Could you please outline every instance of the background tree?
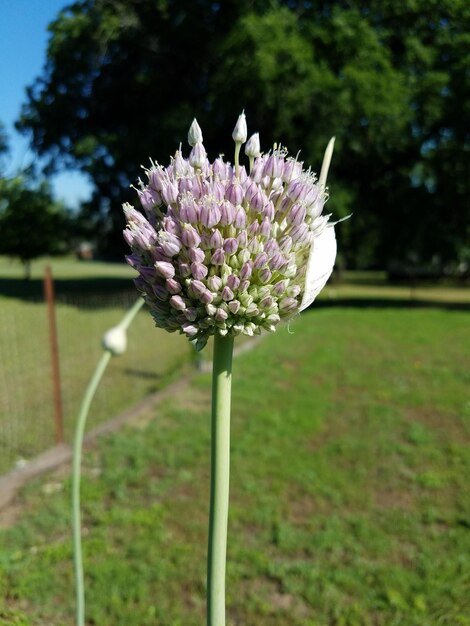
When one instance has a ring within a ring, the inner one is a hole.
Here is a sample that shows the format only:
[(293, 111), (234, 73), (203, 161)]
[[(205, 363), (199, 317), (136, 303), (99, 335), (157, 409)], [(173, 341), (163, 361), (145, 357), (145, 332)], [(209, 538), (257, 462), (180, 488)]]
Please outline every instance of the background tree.
[(69, 229), (69, 219), (65, 209), (62, 205), (53, 200), (49, 186), (45, 182), (35, 188), (30, 187), (24, 177), (18, 176), (12, 179), (0, 178), (0, 254), (16, 257), (25, 265), (26, 278), (30, 278), (31, 261), (40, 256), (57, 254), (65, 252), (67, 248), (66, 242)]
[(335, 216), (354, 211), (354, 218), (339, 228), (346, 263), (356, 267), (390, 266), (412, 258), (421, 264), (438, 258), (440, 267), (465, 259), (468, 237), (469, 153), (468, 111), (470, 98), (470, 6), (466, 0), (417, 0), (400, 4), (391, 0), (338, 0), (313, 2), (244, 0), (215, 3), (205, 0), (80, 0), (64, 10), (50, 26), (51, 34), (44, 73), (29, 89), (18, 127), (30, 133), (35, 150), (47, 160), (48, 168), (78, 167), (90, 175), (96, 191), (86, 210), (107, 228), (107, 250), (120, 250), (122, 221), (120, 205), (130, 196), (128, 186), (137, 176), (136, 164), (148, 162), (148, 156), (165, 161), (185, 135), (193, 115), (198, 115), (209, 150), (216, 149), (218, 137), (229, 136), (233, 121), (244, 106), (252, 130), (260, 130), (262, 138), (275, 138), (312, 165), (318, 164), (329, 135), (337, 135), (337, 152), (330, 179)]

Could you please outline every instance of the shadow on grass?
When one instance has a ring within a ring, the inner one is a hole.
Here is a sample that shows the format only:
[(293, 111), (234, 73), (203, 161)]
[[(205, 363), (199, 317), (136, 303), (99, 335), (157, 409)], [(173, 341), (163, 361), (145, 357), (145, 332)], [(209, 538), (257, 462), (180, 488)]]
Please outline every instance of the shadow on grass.
[[(129, 305), (138, 297), (131, 278), (111, 277), (98, 277), (70, 278), (65, 279), (59, 278), (54, 279), (54, 285), (57, 301), (81, 308), (103, 308)], [(365, 295), (361, 297), (343, 297), (339, 296), (332, 298), (323, 297), (315, 302), (315, 307), (389, 308), (396, 309), (423, 308), (435, 308), (447, 310), (470, 311), (470, 302), (461, 302), (445, 301), (429, 298), (411, 298), (378, 297), (374, 295)], [(43, 283), (42, 279), (22, 280), (10, 278), (0, 278), (0, 296), (23, 299), (27, 301), (43, 301)], [(387, 287), (388, 283), (375, 280), (364, 279), (363, 285), (382, 287)], [(360, 279), (357, 283), (349, 279), (344, 284), (360, 284)]]

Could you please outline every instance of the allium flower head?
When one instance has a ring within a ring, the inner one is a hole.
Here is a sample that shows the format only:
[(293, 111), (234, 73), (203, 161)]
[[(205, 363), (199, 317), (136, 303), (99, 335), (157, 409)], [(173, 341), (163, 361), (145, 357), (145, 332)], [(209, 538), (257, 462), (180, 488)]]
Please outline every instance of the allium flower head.
[[(123, 235), (133, 251), (126, 260), (140, 274), (134, 281), (149, 307), (157, 326), (172, 332), (180, 331), (202, 348), (211, 335), (259, 334), (261, 330), (274, 331), (281, 320), (288, 320), (312, 303), (331, 273), (336, 253), (334, 227), (322, 213), (327, 196), (323, 180), (319, 185), (314, 174), (280, 147), (253, 158), (251, 172), (239, 165), (237, 150), (234, 166), (219, 157), (210, 163), (203, 145), (200, 128), (195, 120), (188, 135), (192, 150), (186, 159), (179, 150), (166, 168), (154, 163), (147, 171), (148, 183), (140, 182), (139, 198), (145, 215), (128, 204), (124, 205), (127, 227)], [(236, 142), (246, 137), (245, 115), (239, 117), (234, 133)]]

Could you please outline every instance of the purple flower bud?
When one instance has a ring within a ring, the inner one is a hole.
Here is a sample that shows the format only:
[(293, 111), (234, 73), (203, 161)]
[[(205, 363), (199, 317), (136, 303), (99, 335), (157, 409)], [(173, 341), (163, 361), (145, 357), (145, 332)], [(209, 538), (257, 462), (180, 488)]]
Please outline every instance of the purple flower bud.
[(198, 232), (192, 225), (188, 224), (182, 224), (182, 232), (181, 237), (182, 241), (186, 246), (191, 247), (197, 247), (201, 243), (201, 239)]
[(145, 293), (151, 289), (142, 276), (139, 276), (134, 279), (133, 280), (134, 284), (138, 290)]
[(264, 167), (267, 160), (267, 156), (261, 156), (257, 158), (256, 157), (250, 176), (254, 182), (259, 183), (263, 175)]
[(183, 299), (180, 295), (173, 295), (170, 299), (169, 301), (171, 306), (175, 309), (181, 311), (185, 311), (183, 310), (187, 307)]
[(234, 221), (235, 215), (235, 208), (231, 203), (227, 201), (223, 201), (220, 206), (221, 217), (219, 223), (221, 226), (225, 226), (230, 225)]
[(246, 247), (248, 240), (247, 234), (245, 230), (242, 230), (237, 236), (237, 241), (239, 246), (242, 248)]
[(265, 217), (262, 221), (259, 227), (259, 235), (263, 237), (267, 238), (270, 236), (271, 232), (271, 221), (267, 218)]
[(249, 279), (244, 279), (246, 280), (241, 280), (240, 284), (238, 289), (239, 293), (243, 293), (247, 291), (250, 285), (250, 283)]
[(182, 288), (181, 284), (176, 280), (172, 278), (170, 278), (166, 280), (166, 287), (167, 291), (171, 294), (177, 294), (181, 292)]
[(156, 285), (152, 285), (153, 292), (154, 292), (156, 296), (159, 300), (164, 301), (168, 300), (169, 296), (169, 295), (166, 289), (162, 285), (154, 284)]
[(266, 283), (270, 281), (272, 276), (272, 275), (271, 271), (267, 268), (265, 268), (260, 270), (259, 274), (259, 278), (261, 282)]
[(222, 286), (222, 280), (219, 276), (213, 275), (214, 276), (210, 276), (207, 280), (207, 284), (209, 288), (212, 292), (218, 292)]
[(180, 208), (180, 219), (184, 222), (192, 224), (196, 224), (199, 218), (199, 209), (196, 203), (193, 198), (186, 197)]
[(142, 264), (142, 258), (139, 256), (135, 254), (130, 254), (132, 255), (127, 255), (125, 258), (127, 263), (133, 268), (138, 270), (139, 268)]
[(208, 304), (213, 301), (213, 296), (211, 292), (207, 289), (206, 288), (202, 294), (201, 294), (199, 298), (202, 303), (204, 304)]
[(246, 225), (246, 214), (245, 210), (241, 207), (240, 207), (236, 209), (235, 215), (233, 223), (236, 229), (244, 229)]
[(263, 176), (267, 176), (271, 178), (276, 178), (281, 177), (284, 169), (284, 158), (275, 154), (273, 154), (268, 157), (263, 172)]
[(255, 269), (259, 269), (263, 268), (266, 264), (268, 260), (268, 256), (265, 252), (261, 252), (263, 253), (258, 254), (254, 261), (253, 266)]
[(199, 298), (204, 292), (206, 289), (205, 285), (199, 280), (192, 280), (190, 284), (189, 290), (194, 294), (194, 296)]
[(221, 218), (221, 213), (217, 203), (209, 199), (201, 206), (200, 212), (200, 220), (202, 224), (208, 228), (212, 228), (218, 224)]
[(228, 315), (226, 311), (221, 308), (217, 308), (216, 314), (215, 315), (215, 319), (220, 322), (225, 321), (228, 317)]
[(221, 248), (223, 244), (223, 238), (219, 230), (214, 230), (214, 231), (210, 237), (209, 242), (210, 247), (213, 249)]
[(286, 266), (286, 261), (283, 255), (279, 252), (273, 255), (268, 261), (269, 269), (272, 271), (280, 270), (285, 264)]
[(248, 228), (248, 235), (251, 237), (253, 237), (258, 234), (259, 229), (259, 225), (257, 221), (253, 221)]
[(142, 206), (146, 212), (150, 211), (157, 205), (161, 204), (161, 197), (159, 193), (148, 186), (144, 191), (138, 192), (139, 198)]
[(178, 186), (180, 194), (182, 194), (185, 192), (190, 192), (193, 188), (193, 184), (192, 182), (189, 178), (183, 177), (178, 180)]
[(241, 204), (243, 200), (244, 194), (243, 190), (238, 180), (235, 178), (235, 182), (231, 183), (227, 188), (225, 195), (228, 200), (235, 206)]
[(190, 261), (198, 263), (203, 263), (205, 259), (205, 252), (200, 248), (189, 248), (188, 251), (188, 256), (190, 260)]
[(287, 293), (288, 296), (291, 297), (295, 298), (300, 295), (301, 291), (301, 289), (299, 285), (293, 285), (288, 288)]
[(149, 181), (150, 186), (157, 191), (161, 191), (162, 187), (162, 183), (167, 180), (167, 176), (164, 169), (160, 166), (153, 166), (148, 173)]
[(193, 262), (192, 264), (191, 262), (191, 272), (193, 276), (196, 280), (201, 280), (206, 277), (206, 276), (208, 272), (208, 268), (204, 265), (200, 263)]
[(223, 300), (227, 302), (233, 299), (234, 298), (234, 294), (232, 290), (226, 285), (223, 289), (221, 295)]
[(189, 158), (189, 163), (194, 167), (199, 169), (203, 169), (207, 164), (208, 160), (207, 159), (207, 155), (204, 147), (202, 143), (198, 141), (194, 146), (191, 151)]
[(174, 235), (170, 233), (163, 232), (159, 238), (159, 243), (164, 252), (168, 257), (172, 257), (177, 255), (181, 248), (181, 243), (179, 239)]
[(263, 245), (257, 237), (255, 237), (249, 241), (247, 247), (248, 250), (252, 253), (256, 254), (262, 250), (263, 246)]
[(123, 236), (127, 244), (131, 247), (133, 247), (134, 241), (134, 231), (129, 228), (127, 228), (123, 230)]
[(168, 205), (176, 203), (178, 196), (179, 190), (176, 181), (164, 181), (162, 184), (162, 195), (164, 202)]
[(238, 311), (240, 307), (240, 302), (237, 300), (233, 300), (228, 303), (228, 307), (233, 314), (236, 314)]
[(218, 157), (214, 162), (212, 168), (214, 178), (218, 179), (222, 181), (227, 180), (231, 173), (229, 165), (224, 162), (222, 158)]
[(179, 271), (180, 275), (184, 278), (190, 276), (191, 272), (190, 265), (184, 262), (180, 261), (179, 264)]
[(227, 278), (227, 286), (232, 290), (236, 290), (238, 287), (240, 283), (240, 279), (235, 275), (234, 274), (230, 274)]
[(169, 262), (157, 261), (155, 264), (155, 270), (158, 275), (166, 279), (174, 277), (175, 273), (175, 269), (173, 265)]
[(296, 159), (288, 158), (284, 165), (282, 176), (284, 182), (288, 183), (296, 179), (301, 175), (302, 169), (302, 163), (297, 162)]
[(307, 224), (303, 223), (293, 227), (290, 232), (290, 236), (295, 244), (302, 245), (308, 242), (309, 229)]
[(223, 265), (225, 261), (225, 255), (223, 249), (220, 248), (216, 250), (215, 251), (211, 258), (211, 263), (214, 265)]
[(259, 303), (260, 308), (264, 309), (268, 309), (273, 305), (274, 301), (273, 297), (268, 295), (269, 296), (265, 296)]
[(251, 261), (246, 261), (248, 262), (245, 262), (240, 270), (239, 275), (239, 279), (244, 280), (250, 278), (252, 274), (253, 265)]
[(279, 309), (281, 313), (288, 313), (294, 311), (297, 307), (298, 309), (299, 304), (295, 298), (284, 297), (280, 302), (279, 305)]
[(217, 202), (221, 202), (225, 196), (225, 186), (219, 181), (213, 181), (208, 188), (207, 195), (214, 197)]
[(165, 216), (162, 221), (162, 229), (166, 232), (179, 236), (180, 232), (180, 227), (178, 223), (174, 218), (169, 216)]
[(285, 236), (282, 236), (279, 242), (279, 250), (283, 252), (285, 254), (289, 254), (292, 248), (292, 244), (293, 244), (292, 238), (288, 235), (283, 235)]
[(189, 307), (184, 310), (184, 312), (185, 318), (189, 321), (195, 321), (197, 317), (198, 313), (196, 308), (194, 307)]
[(296, 203), (291, 208), (288, 216), (291, 223), (296, 226), (301, 224), (304, 222), (306, 215), (306, 209), (303, 205)]
[(272, 256), (275, 253), (279, 251), (279, 248), (277, 243), (274, 239), (270, 239), (265, 245), (264, 247), (264, 251), (268, 253), (268, 255)]
[(197, 327), (193, 325), (189, 324), (185, 324), (181, 326), (183, 331), (188, 337), (195, 337), (198, 333), (199, 331)]
[(234, 238), (229, 238), (224, 241), (223, 246), (224, 251), (229, 255), (233, 255), (237, 250), (238, 246), (238, 241)]

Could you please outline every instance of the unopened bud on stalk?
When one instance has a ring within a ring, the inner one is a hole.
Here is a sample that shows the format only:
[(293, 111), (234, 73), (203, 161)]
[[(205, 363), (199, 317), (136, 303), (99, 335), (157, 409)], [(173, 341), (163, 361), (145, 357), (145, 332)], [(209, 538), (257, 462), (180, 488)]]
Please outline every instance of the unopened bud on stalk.
[(247, 141), (247, 129), (246, 118), (243, 110), (238, 119), (236, 125), (232, 134), (232, 137), (235, 142), (241, 144)]
[(102, 339), (102, 344), (104, 349), (110, 352), (114, 356), (121, 355), (125, 353), (127, 346), (127, 335), (125, 329), (121, 325), (117, 325), (107, 331), (104, 335)]
[(188, 136), (188, 143), (192, 148), (198, 143), (202, 143), (203, 141), (202, 131), (195, 117), (189, 129)]
[(245, 149), (245, 153), (248, 157), (255, 158), (259, 157), (261, 153), (260, 144), (259, 133), (254, 133), (250, 138), (246, 144)]

